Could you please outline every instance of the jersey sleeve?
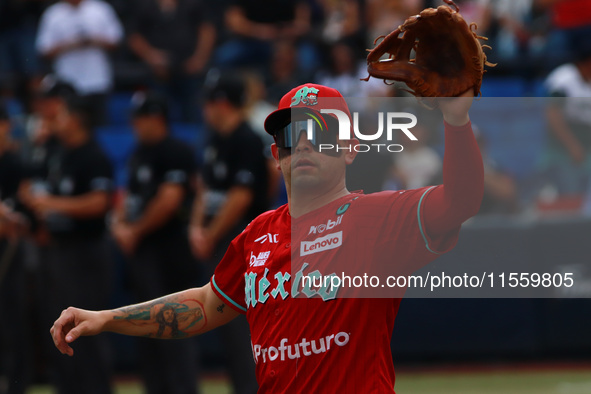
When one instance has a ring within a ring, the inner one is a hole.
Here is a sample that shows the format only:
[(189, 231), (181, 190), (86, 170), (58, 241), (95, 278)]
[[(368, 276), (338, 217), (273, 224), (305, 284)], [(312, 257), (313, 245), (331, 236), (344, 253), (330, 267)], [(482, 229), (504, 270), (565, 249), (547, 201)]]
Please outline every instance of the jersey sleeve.
[[(447, 252), (454, 248), (457, 242), (461, 224), (452, 228), (447, 232), (437, 236), (432, 236), (426, 228), (425, 221), (425, 209), (424, 211), (425, 202), (428, 198), (429, 194), (444, 186), (440, 185), (438, 186), (434, 186), (424, 189), (420, 189), (420, 197), (416, 207), (417, 222), (419, 227), (420, 236), (426, 250), (435, 255), (439, 255)], [(429, 201), (433, 204), (432, 200)], [(441, 209), (445, 209), (442, 206)]]
[(235, 310), (240, 313), (245, 314), (247, 310), (245, 300), (245, 279), (246, 265), (244, 257), (244, 239), (246, 230), (233, 240), (227, 250), (224, 256), (216, 268), (214, 274), (211, 279), (211, 287), (218, 297)]
[(394, 197), (391, 201), (385, 222), (386, 229), (381, 233), (387, 235), (392, 242), (386, 243), (386, 252), (401, 257), (400, 261), (404, 261), (405, 268), (414, 271), (429, 263), (440, 255), (449, 251), (457, 244), (460, 226), (455, 227), (444, 233), (433, 237), (427, 230), (425, 224), (425, 214), (424, 210), (425, 202), (433, 191), (443, 186), (439, 185), (410, 190), (394, 192)]

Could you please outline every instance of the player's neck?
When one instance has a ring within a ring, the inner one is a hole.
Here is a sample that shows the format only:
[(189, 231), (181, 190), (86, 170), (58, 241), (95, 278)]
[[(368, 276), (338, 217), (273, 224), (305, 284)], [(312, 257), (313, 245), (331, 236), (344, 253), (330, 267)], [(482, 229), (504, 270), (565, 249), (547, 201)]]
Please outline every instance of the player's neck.
[(240, 111), (236, 110), (232, 110), (225, 114), (223, 118), (219, 123), (216, 128), (216, 132), (222, 136), (227, 137), (233, 134), (244, 120), (244, 117)]
[(294, 191), (288, 192), (288, 202), (290, 215), (294, 218), (299, 217), (322, 207), (350, 193), (344, 185), (338, 185), (338, 186), (329, 191), (324, 191), (317, 193), (313, 193), (308, 190), (299, 193)]

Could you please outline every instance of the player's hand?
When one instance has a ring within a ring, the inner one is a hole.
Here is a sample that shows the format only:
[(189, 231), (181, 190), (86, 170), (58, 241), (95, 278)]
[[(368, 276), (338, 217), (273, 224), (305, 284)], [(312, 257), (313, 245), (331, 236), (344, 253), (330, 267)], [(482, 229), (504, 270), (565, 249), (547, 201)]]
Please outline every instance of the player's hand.
[(437, 99), (439, 107), (443, 115), (445, 121), (449, 124), (455, 126), (462, 126), (468, 123), (470, 119), (468, 113), (474, 99), (474, 94), (472, 89), (470, 89), (458, 97), (446, 98), (439, 98)]
[(112, 230), (113, 237), (123, 253), (126, 255), (133, 255), (137, 247), (138, 241), (139, 243), (139, 238), (136, 233), (130, 225), (120, 222), (113, 225)]
[(8, 211), (3, 213), (0, 217), (0, 223), (1, 227), (5, 230), (5, 235), (10, 241), (14, 241), (18, 240), (21, 236), (25, 235), (27, 231), (29, 226), (28, 221), (25, 216), (17, 212), (12, 211)]
[(212, 256), (215, 245), (212, 239), (208, 236), (208, 232), (203, 227), (195, 226), (191, 226), (190, 231), (190, 242), (192, 251), (195, 256), (200, 259), (207, 260)]
[(72, 307), (69, 307), (63, 311), (58, 319), (54, 323), (50, 330), (54, 343), (58, 350), (63, 354), (73, 356), (74, 352), (70, 344), (80, 337), (94, 335), (101, 333), (105, 324), (107, 317), (104, 312), (89, 311)]
[(34, 195), (30, 196), (26, 203), (31, 210), (35, 212), (36, 216), (40, 219), (42, 219), (53, 209), (54, 205), (54, 198), (50, 195)]

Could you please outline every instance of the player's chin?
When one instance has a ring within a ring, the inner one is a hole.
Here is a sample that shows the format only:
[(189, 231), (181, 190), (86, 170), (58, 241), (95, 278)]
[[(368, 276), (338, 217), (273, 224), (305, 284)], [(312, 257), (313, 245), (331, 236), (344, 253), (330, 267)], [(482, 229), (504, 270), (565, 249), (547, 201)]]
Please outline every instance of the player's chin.
[(292, 169), (291, 175), (292, 187), (303, 190), (315, 189), (321, 186), (323, 181), (320, 178), (315, 172), (314, 169), (306, 170), (308, 169)]

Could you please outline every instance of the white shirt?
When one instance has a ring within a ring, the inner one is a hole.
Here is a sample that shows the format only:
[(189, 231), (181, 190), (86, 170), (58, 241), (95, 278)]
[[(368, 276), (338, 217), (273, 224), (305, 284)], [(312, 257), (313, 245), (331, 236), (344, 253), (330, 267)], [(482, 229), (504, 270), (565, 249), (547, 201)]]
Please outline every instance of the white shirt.
[[(566, 101), (564, 107), (567, 119), (591, 125), (591, 95), (591, 83), (583, 79), (576, 65), (570, 63), (561, 66), (554, 70), (547, 78), (545, 84), (548, 91), (552, 94), (558, 94), (565, 97)], [(553, 100), (563, 100), (560, 97)]]
[[(83, 0), (77, 7), (63, 1), (59, 2), (48, 8), (42, 16), (36, 43), (37, 49), (42, 54), (46, 53), (58, 46), (86, 38), (99, 39), (112, 44), (118, 43), (123, 38), (123, 29), (114, 11), (109, 4), (98, 0)], [(106, 92), (111, 89), (113, 81), (113, 74), (106, 51), (96, 47), (88, 47), (73, 50), (59, 54), (54, 60), (54, 70), (59, 78), (71, 83), (81, 95)]]

